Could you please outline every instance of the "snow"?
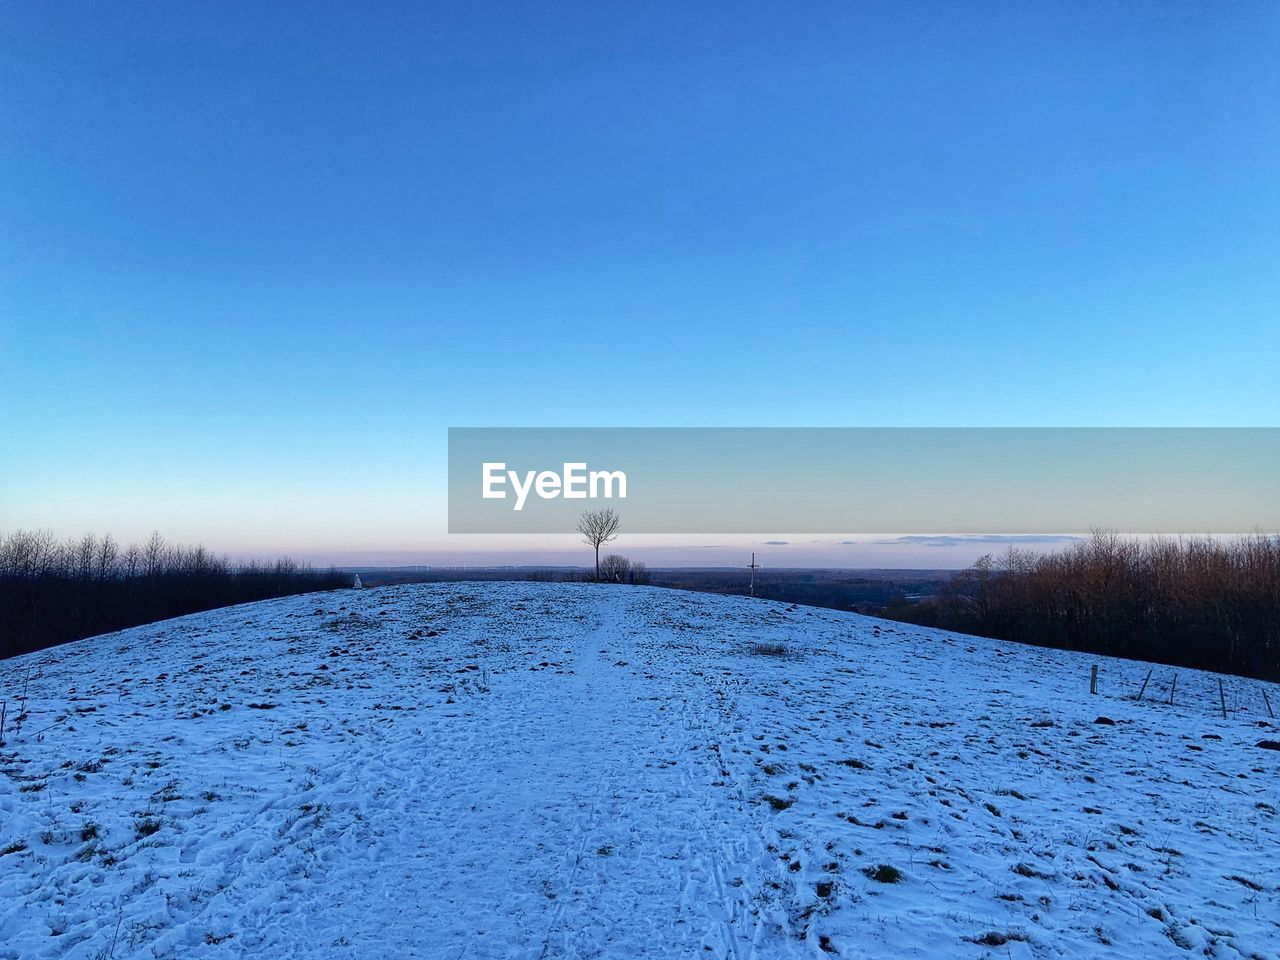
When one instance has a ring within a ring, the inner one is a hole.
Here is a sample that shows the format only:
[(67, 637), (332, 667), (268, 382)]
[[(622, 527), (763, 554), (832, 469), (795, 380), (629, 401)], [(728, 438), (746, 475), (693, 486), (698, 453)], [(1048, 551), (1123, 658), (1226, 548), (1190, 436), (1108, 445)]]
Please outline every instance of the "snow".
[[(1280, 753), (1256, 745), (1280, 737), (1254, 682), (1226, 677), (1227, 720), (1219, 713), (1217, 676), (1178, 670), (1177, 702), (1167, 704), (1172, 669), (1157, 667), (1143, 701), (1133, 699), (1150, 665), (988, 641), (829, 611), (750, 600), (615, 585), (458, 584), (416, 585), (314, 594), (194, 615), (0, 662), (0, 694), (10, 712), (0, 763), (0, 957), (717, 957), (1275, 957), (1280, 955)], [(1100, 694), (1089, 695), (1089, 665), (1100, 665)], [(25, 685), (27, 715), (13, 728)]]

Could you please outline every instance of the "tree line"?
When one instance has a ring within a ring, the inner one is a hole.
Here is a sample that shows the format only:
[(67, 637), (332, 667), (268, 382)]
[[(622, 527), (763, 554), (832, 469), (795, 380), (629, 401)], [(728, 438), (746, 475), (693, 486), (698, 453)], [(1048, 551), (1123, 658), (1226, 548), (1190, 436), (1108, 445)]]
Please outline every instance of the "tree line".
[(334, 570), (320, 571), (286, 558), (267, 563), (234, 564), (202, 547), (171, 546), (156, 532), (144, 543), (122, 547), (109, 535), (60, 540), (47, 531), (16, 531), (0, 537), (0, 658), (163, 619), (234, 604), (351, 585), (351, 578)]
[(1091, 537), (1053, 554), (1038, 554), (1012, 548), (1001, 558), (986, 556), (944, 586), (938, 595), (915, 604), (893, 603), (883, 610), (891, 618), (996, 638), (1269, 679), (1280, 679), (1280, 537), (1261, 534), (1229, 540), (1206, 537), (1134, 538), (1096, 531)]

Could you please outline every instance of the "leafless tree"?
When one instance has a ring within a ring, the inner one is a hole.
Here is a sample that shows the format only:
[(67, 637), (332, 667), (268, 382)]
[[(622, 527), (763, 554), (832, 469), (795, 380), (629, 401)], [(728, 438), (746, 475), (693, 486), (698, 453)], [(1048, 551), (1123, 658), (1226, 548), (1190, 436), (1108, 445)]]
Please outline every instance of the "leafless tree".
[(69, 553), (71, 554), (77, 575), (82, 581), (87, 582), (92, 578), (94, 557), (97, 551), (97, 541), (93, 534), (89, 533), (84, 535), (79, 541), (69, 541)]
[(143, 559), (145, 575), (152, 581), (158, 576), (165, 558), (166, 548), (163, 536), (157, 531), (153, 531), (150, 537), (143, 547)]
[(126, 580), (132, 580), (138, 575), (142, 565), (142, 550), (135, 544), (131, 544), (121, 557), (122, 571)]
[(611, 507), (584, 512), (578, 520), (576, 529), (584, 538), (584, 542), (593, 547), (595, 552), (596, 577), (597, 581), (601, 578), (600, 547), (604, 544), (616, 539), (620, 526), (620, 517)]
[(98, 542), (94, 562), (94, 570), (96, 579), (100, 581), (105, 580), (112, 576), (119, 553), (119, 547), (111, 534), (107, 534)]

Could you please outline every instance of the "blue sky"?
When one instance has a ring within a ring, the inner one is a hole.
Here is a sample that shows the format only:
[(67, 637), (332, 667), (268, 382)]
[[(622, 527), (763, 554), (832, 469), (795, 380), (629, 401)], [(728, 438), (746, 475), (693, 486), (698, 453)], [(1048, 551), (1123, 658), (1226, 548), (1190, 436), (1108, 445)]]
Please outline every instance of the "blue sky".
[(323, 558), (378, 550), (453, 556), (497, 547), (444, 536), (445, 430), (450, 425), (1277, 425), (1280, 421), (1280, 174), (1280, 8), (1273, 3), (1104, 3), (693, 5), (686, 4), (6, 5), (0, 21), (0, 442), (0, 525), (142, 537), (153, 528), (234, 553), (287, 549)]

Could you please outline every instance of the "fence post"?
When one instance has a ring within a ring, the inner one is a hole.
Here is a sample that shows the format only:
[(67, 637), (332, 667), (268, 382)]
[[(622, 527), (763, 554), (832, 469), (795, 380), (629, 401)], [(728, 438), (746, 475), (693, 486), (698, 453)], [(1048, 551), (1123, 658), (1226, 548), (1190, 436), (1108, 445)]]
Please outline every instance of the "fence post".
[(1098, 668), (1096, 664), (1091, 666), (1090, 687), (1090, 694), (1096, 694), (1097, 692)]
[(1176, 691), (1177, 679), (1177, 675), (1175, 670), (1172, 682), (1169, 697), (1169, 705), (1174, 705), (1174, 696)]
[(1136, 699), (1141, 702), (1143, 696), (1153, 672), (1153, 668), (1149, 670), (1142, 684)]
[(1225, 698), (1223, 682), (1222, 678), (1219, 676), (1218, 681), (1220, 697), (1220, 703), (1222, 714), (1224, 719), (1227, 719), (1227, 710), (1225, 704)]
[(1273, 720), (1275, 716), (1270, 703), (1269, 698), (1265, 689), (1263, 689), (1262, 692), (1263, 698), (1269, 715)]

